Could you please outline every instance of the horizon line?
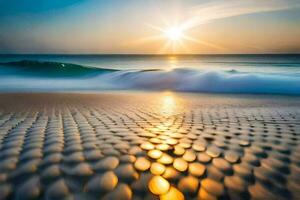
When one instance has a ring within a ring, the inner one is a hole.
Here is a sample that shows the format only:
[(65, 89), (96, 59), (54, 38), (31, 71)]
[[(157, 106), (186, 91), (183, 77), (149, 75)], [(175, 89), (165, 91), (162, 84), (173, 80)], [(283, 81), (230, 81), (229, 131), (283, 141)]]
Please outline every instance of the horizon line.
[(300, 51), (299, 53), (188, 53), (168, 54), (158, 54), (152, 53), (154, 54), (148, 53), (140, 53), (142, 54), (136, 53), (0, 53), (0, 56), (19, 55), (46, 55), (44, 56), (50, 55), (48, 56), (55, 55), (71, 55), (69, 56), (76, 55), (85, 55), (89, 56), (93, 55), (104, 56), (190, 56), (188, 55), (195, 56), (202, 55), (206, 56), (213, 55), (257, 55), (300, 55)]

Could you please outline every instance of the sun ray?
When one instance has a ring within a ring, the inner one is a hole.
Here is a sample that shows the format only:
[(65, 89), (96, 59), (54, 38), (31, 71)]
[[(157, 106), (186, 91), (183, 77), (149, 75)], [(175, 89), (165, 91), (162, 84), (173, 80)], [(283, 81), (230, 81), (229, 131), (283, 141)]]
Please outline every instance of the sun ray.
[(226, 48), (212, 43), (204, 41), (205, 40), (198, 40), (189, 36), (185, 35), (184, 38), (185, 39), (189, 41), (190, 41), (200, 44), (210, 47), (221, 50), (226, 50)]
[(166, 53), (167, 49), (169, 49), (171, 44), (171, 43), (172, 42), (168, 41), (166, 42), (165, 42), (161, 49), (159, 49), (158, 53)]
[(166, 18), (162, 18), (163, 23), (164, 21), (165, 26), (158, 26), (151, 24), (145, 24), (153, 30), (158, 31), (157, 35), (150, 36), (139, 39), (136, 42), (136, 44), (140, 44), (158, 41), (162, 41), (164, 40), (166, 41), (161, 44), (163, 45), (158, 51), (158, 53), (164, 53), (166, 52), (174, 54), (180, 52), (189, 53), (191, 52), (189, 48), (189, 46), (187, 42), (190, 42), (203, 45), (204, 46), (220, 50), (227, 50), (227, 49), (219, 45), (208, 42), (201, 39), (201, 40), (195, 38), (191, 36), (189, 36), (187, 32), (191, 29), (190, 23), (193, 23), (193, 19), (191, 22), (183, 21), (182, 23), (178, 23), (178, 21), (173, 21), (173, 23), (170, 23)]
[(179, 44), (181, 48), (186, 52), (184, 53), (191, 53), (191, 52), (187, 46), (181, 41), (179, 41)]

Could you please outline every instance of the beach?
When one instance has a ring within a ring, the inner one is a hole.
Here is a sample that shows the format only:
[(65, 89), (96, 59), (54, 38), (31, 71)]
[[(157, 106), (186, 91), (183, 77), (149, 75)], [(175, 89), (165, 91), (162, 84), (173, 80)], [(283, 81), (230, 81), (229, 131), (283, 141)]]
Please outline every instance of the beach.
[(131, 1), (117, 0), (113, 1), (51, 0), (0, 1), (0, 200), (300, 200), (300, 0), (241, 0)]
[(201, 94), (170, 92), (112, 91), (114, 92), (72, 93), (4, 93), (0, 95), (0, 199), (154, 199), (300, 199), (300, 96), (259, 95)]

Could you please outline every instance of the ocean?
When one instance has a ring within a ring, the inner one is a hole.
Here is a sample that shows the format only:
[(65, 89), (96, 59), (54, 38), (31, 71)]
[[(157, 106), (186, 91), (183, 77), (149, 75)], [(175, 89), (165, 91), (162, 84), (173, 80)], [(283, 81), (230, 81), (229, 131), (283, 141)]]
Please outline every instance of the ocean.
[(72, 92), (114, 90), (165, 90), (185, 92), (232, 93), (236, 94), (240, 93), (245, 94), (275, 94), (300, 95), (300, 55), (275, 55), (0, 55), (0, 92)]

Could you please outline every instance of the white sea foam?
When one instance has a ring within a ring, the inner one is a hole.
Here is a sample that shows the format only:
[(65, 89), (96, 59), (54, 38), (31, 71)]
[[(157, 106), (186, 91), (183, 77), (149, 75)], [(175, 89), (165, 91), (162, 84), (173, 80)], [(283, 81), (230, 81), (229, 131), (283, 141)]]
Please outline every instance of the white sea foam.
[(241, 73), (237, 71), (206, 71), (194, 69), (177, 69), (170, 71), (120, 71), (90, 76), (91, 77), (61, 78), (17, 77), (9, 77), (1, 78), (0, 86), (1, 90), (14, 91), (14, 90), (33, 91), (58, 91), (73, 90), (77, 91), (88, 90), (92, 90), (96, 91), (103, 90), (167, 90), (193, 92), (229, 93), (262, 94), (287, 94), (300, 95), (300, 75), (287, 73), (283, 74), (269, 73)]
[(283, 75), (279, 74), (266, 74), (244, 73), (232, 72), (210, 71), (206, 71), (177, 69), (172, 71), (132, 72), (131, 73), (125, 72), (119, 72), (108, 75), (107, 80), (117, 87), (124, 89), (140, 89), (163, 90), (185, 91), (192, 92), (201, 92), (224, 93), (255, 93), (278, 94), (300, 94), (300, 76), (293, 74), (287, 74)]

